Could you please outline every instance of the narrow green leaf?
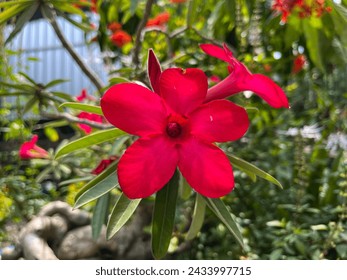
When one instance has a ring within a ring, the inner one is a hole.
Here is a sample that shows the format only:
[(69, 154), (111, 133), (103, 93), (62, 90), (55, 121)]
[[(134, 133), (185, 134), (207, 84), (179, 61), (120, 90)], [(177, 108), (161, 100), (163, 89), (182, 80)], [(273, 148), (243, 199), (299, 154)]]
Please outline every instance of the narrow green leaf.
[(4, 8), (10, 6), (12, 6), (16, 4), (28, 4), (34, 1), (32, 0), (14, 0), (10, 1), (2, 2), (0, 4), (0, 8)]
[(66, 107), (76, 109), (83, 111), (100, 115), (103, 115), (103, 113), (100, 106), (97, 106), (88, 104), (73, 102), (67, 102), (62, 104), (58, 107)]
[(178, 194), (179, 176), (177, 170), (174, 175), (165, 187), (159, 191), (156, 195), (154, 209), (153, 213), (152, 230), (152, 248), (153, 256), (157, 259), (163, 258), (166, 254), (170, 243), (174, 226), (175, 215), (177, 198)]
[(99, 236), (103, 226), (107, 218), (110, 194), (108, 193), (107, 193), (105, 194), (99, 198), (97, 200), (96, 204), (94, 208), (91, 222), (92, 230), (92, 236), (95, 241)]
[(45, 85), (44, 88), (46, 89), (62, 83), (68, 82), (70, 80), (64, 79), (55, 79), (57, 80), (53, 80)]
[(0, 25), (4, 24), (5, 23), (11, 18), (16, 16), (31, 5), (30, 3), (25, 3), (27, 4), (19, 4), (13, 5), (2, 12), (0, 14)]
[(93, 145), (100, 144), (104, 142), (113, 140), (125, 134), (126, 133), (116, 128), (112, 128), (114, 129), (102, 130), (104, 131), (98, 131), (71, 142), (60, 148), (56, 153), (55, 157), (56, 159), (61, 157), (72, 152), (89, 147)]
[(203, 197), (205, 200), (208, 206), (211, 210), (220, 220), (226, 227), (235, 238), (236, 240), (243, 249), (244, 247), (243, 238), (241, 233), (234, 219), (221, 199), (215, 199), (204, 197)]
[(25, 92), (33, 92), (35, 91), (35, 87), (32, 86), (28, 84), (12, 84), (4, 82), (1, 81), (0, 84), (1, 85), (5, 87), (11, 88), (14, 89), (21, 90)]
[(73, 97), (70, 95), (66, 93), (61, 92), (57, 92), (53, 91), (55, 92), (49, 92), (50, 97), (49, 98), (55, 97), (54, 98), (57, 99), (56, 97), (57, 97), (68, 102), (73, 102), (75, 101)]
[(82, 22), (78, 22), (74, 20), (68, 15), (59, 11), (58, 10), (58, 15), (64, 18), (72, 24), (78, 28), (84, 31), (85, 32), (93, 31), (94, 29), (88, 24)]
[(190, 0), (188, 6), (187, 21), (187, 25), (188, 27), (192, 27), (192, 26), (195, 21), (195, 17), (196, 19), (198, 8), (197, 10), (199, 0)]
[(67, 185), (79, 183), (85, 181), (89, 181), (94, 178), (92, 177), (94, 176), (85, 176), (87, 177), (83, 177), (71, 179), (63, 181), (58, 184), (59, 186), (59, 187)]
[(86, 14), (80, 9), (76, 7), (69, 3), (62, 3), (57, 1), (53, 1), (52, 3), (55, 9), (60, 11), (60, 12), (72, 14), (76, 14), (80, 16), (84, 19), (86, 18)]
[(194, 209), (192, 222), (190, 227), (187, 233), (186, 238), (187, 240), (191, 240), (195, 238), (200, 231), (204, 221), (205, 211), (206, 207), (206, 203), (204, 199), (201, 195), (197, 194), (196, 197), (195, 205)]
[(0, 94), (0, 96), (16, 96), (27, 95), (31, 95), (31, 93), (25, 92), (9, 92), (1, 91)]
[(140, 0), (131, 0), (130, 9), (130, 13), (132, 17), (134, 14), (135, 14), (137, 6), (138, 6)]
[(18, 72), (18, 74), (22, 76), (31, 84), (35, 87), (37, 87), (37, 83), (25, 73), (23, 72)]
[(227, 154), (231, 163), (235, 166), (246, 172), (250, 177), (252, 173), (259, 177), (264, 179), (278, 186), (283, 189), (283, 187), (279, 181), (275, 178), (266, 172), (257, 167), (250, 163), (244, 160), (230, 154)]
[(116, 172), (116, 168), (118, 163), (118, 161), (114, 161), (116, 162), (111, 163), (103, 172), (99, 174), (85, 185), (83, 187), (76, 195), (75, 197), (75, 201), (77, 201), (77, 199), (87, 191), (96, 185), (109, 176), (111, 176)]
[(106, 233), (107, 239), (108, 239), (112, 238), (126, 223), (131, 217), (134, 212), (138, 206), (141, 200), (142, 199), (135, 199), (133, 200), (129, 199), (122, 193), (115, 205), (111, 213), (107, 226), (107, 235)]
[(24, 107), (23, 110), (23, 114), (25, 114), (29, 111), (31, 110), (38, 100), (39, 99), (35, 96), (33, 97), (28, 101), (27, 102)]
[(35, 3), (32, 5), (21, 14), (16, 21), (15, 27), (14, 29), (6, 40), (5, 43), (6, 44), (12, 40), (23, 28), (26, 23), (32, 18), (39, 6), (39, 3)]
[(190, 197), (192, 193), (192, 189), (184, 177), (183, 177), (181, 173), (180, 176), (179, 187), (180, 193), (180, 197), (185, 200), (186, 200)]
[(118, 181), (117, 177), (115, 173), (113, 173), (89, 189), (79, 196), (75, 203), (74, 208), (78, 208), (96, 199), (109, 192), (118, 186)]

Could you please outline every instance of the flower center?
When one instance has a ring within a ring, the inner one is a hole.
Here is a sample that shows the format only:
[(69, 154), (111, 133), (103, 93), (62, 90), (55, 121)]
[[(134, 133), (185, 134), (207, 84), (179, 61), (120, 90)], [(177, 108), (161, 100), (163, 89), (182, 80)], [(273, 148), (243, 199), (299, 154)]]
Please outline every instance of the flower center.
[(170, 136), (172, 138), (176, 138), (180, 136), (182, 133), (182, 129), (181, 125), (176, 122), (169, 122), (166, 127), (166, 131), (169, 137)]

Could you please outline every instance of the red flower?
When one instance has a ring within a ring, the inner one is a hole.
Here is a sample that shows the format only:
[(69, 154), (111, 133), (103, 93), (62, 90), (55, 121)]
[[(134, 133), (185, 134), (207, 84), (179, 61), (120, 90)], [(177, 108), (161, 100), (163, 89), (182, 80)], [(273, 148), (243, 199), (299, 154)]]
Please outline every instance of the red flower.
[(126, 44), (130, 42), (131, 42), (131, 36), (126, 32), (122, 30), (117, 30), (117, 31), (113, 33), (110, 37), (110, 39), (114, 45), (115, 45), (120, 48), (124, 46)]
[(95, 97), (88, 95), (87, 91), (86, 89), (82, 89), (82, 90), (79, 96), (76, 97), (76, 100), (80, 102), (84, 101), (85, 100), (94, 101), (96, 100)]
[(91, 5), (92, 3), (91, 7), (91, 11), (95, 13), (97, 13), (97, 0), (91, 0)]
[(161, 27), (165, 25), (169, 20), (170, 18), (170, 14), (168, 12), (164, 12), (157, 15), (157, 16), (153, 18), (148, 20), (146, 24), (147, 27), (156, 26)]
[(107, 159), (105, 159), (101, 160), (97, 167), (93, 170), (92, 169), (91, 174), (97, 175), (104, 171), (111, 163), (118, 159), (118, 157), (116, 156), (112, 156)]
[(114, 33), (118, 30), (122, 29), (122, 25), (120, 23), (116, 22), (113, 22), (109, 24), (108, 23), (107, 28), (111, 31), (113, 32), (111, 33)]
[[(102, 116), (95, 114), (86, 112), (82, 112), (77, 115), (78, 118), (83, 119), (89, 120), (98, 123), (102, 123), (103, 121), (103, 120)], [(84, 131), (87, 134), (91, 133), (92, 129), (92, 127), (86, 124), (78, 123), (78, 127)]]
[(150, 80), (153, 88), (159, 88), (160, 93), (151, 91), (146, 87), (133, 83), (123, 83), (112, 86), (104, 95), (101, 100), (101, 107), (105, 117), (113, 125), (129, 133), (141, 137), (129, 147), (119, 161), (117, 173), (120, 185), (124, 193), (131, 199), (147, 197), (160, 190), (172, 177), (177, 167), (190, 185), (199, 193), (208, 197), (220, 197), (229, 193), (234, 188), (234, 179), (231, 165), (225, 154), (213, 143), (237, 140), (245, 134), (250, 124), (245, 109), (227, 100), (216, 100), (204, 104), (208, 87), (207, 78), (202, 70), (193, 68), (184, 70), (177, 68), (170, 68), (161, 73), (153, 56), (148, 63), (151, 68), (154, 64), (155, 70), (149, 69)]
[(213, 83), (217, 83), (221, 81), (220, 77), (216, 75), (213, 75), (209, 77), (209, 80)]
[(309, 0), (311, 1), (303, 0), (274, 0), (274, 2), (271, 9), (277, 11), (282, 14), (281, 19), (281, 23), (286, 23), (289, 16), (296, 11), (300, 18), (304, 18), (311, 17), (313, 14), (317, 17), (321, 17), (324, 12), (331, 12), (332, 8), (330, 7), (325, 7), (325, 0)]
[(281, 88), (271, 79), (261, 74), (253, 74), (239, 61), (234, 57), (232, 53), (224, 43), (224, 49), (211, 44), (201, 44), (200, 47), (208, 55), (215, 57), (228, 63), (229, 76), (208, 90), (206, 101), (210, 101), (216, 99), (222, 99), (242, 91), (248, 90), (252, 91), (263, 99), (271, 106), (275, 108), (285, 107), (289, 108), (287, 97)]
[(296, 57), (293, 62), (293, 66), (292, 73), (295, 74), (299, 73), (303, 68), (306, 62), (306, 57), (303, 55), (301, 54), (297, 56)]
[(40, 147), (36, 145), (36, 144), (38, 140), (38, 136), (36, 135), (34, 135), (31, 140), (22, 144), (19, 150), (19, 155), (21, 159), (25, 159), (44, 158), (48, 158), (49, 156), (48, 152)]

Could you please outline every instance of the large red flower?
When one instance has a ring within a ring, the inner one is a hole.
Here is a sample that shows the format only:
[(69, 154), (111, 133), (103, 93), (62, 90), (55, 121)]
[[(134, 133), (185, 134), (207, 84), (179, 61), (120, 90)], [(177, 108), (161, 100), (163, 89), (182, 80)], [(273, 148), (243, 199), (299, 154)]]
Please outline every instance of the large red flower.
[(21, 146), (19, 150), (19, 155), (21, 159), (25, 159), (44, 158), (48, 158), (49, 156), (48, 152), (42, 148), (36, 145), (36, 144), (38, 140), (38, 136), (36, 135), (34, 135), (30, 141), (24, 142)]
[(228, 63), (229, 76), (208, 90), (206, 101), (210, 101), (216, 99), (222, 99), (242, 91), (248, 90), (252, 91), (263, 99), (271, 106), (275, 108), (279, 108), (283, 107), (288, 108), (289, 104), (286, 96), (284, 92), (275, 82), (265, 75), (259, 74), (252, 74), (246, 67), (246, 66), (236, 59), (226, 45), (225, 43), (223, 48), (210, 44), (201, 44), (200, 47), (208, 55), (215, 57)]
[(156, 59), (151, 55), (149, 66), (155, 65), (155, 70), (149, 69), (149, 75), (154, 92), (143, 86), (133, 83), (124, 83), (113, 86), (105, 93), (101, 100), (101, 108), (107, 120), (115, 126), (129, 133), (141, 137), (125, 151), (119, 162), (117, 172), (120, 185), (124, 193), (131, 199), (147, 197), (160, 190), (172, 177), (177, 167), (193, 189), (205, 196), (214, 198), (223, 196), (229, 193), (234, 187), (234, 179), (231, 165), (225, 154), (213, 143), (237, 140), (245, 134), (250, 124), (245, 109), (227, 100), (216, 100), (205, 103), (208, 86), (206, 77), (203, 71), (193, 68), (184, 70), (177, 68), (171, 68), (162, 72), (156, 65)]

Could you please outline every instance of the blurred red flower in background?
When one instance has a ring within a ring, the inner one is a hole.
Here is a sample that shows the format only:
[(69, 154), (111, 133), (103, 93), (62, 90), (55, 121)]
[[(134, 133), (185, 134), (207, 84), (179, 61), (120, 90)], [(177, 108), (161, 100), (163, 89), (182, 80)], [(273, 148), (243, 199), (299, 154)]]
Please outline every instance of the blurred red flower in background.
[(38, 136), (37, 135), (33, 135), (32, 139), (30, 141), (24, 142), (21, 146), (19, 150), (19, 155), (21, 159), (25, 159), (44, 158), (48, 158), (49, 156), (48, 152), (42, 148), (36, 145), (36, 144), (38, 140)]
[(116, 46), (120, 48), (127, 44), (127, 43), (131, 42), (132, 38), (131, 37), (126, 31), (122, 30), (118, 30), (114, 32), (110, 37), (111, 42)]

